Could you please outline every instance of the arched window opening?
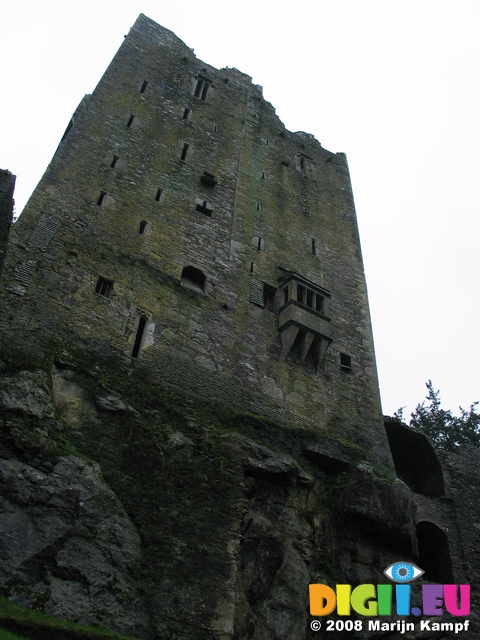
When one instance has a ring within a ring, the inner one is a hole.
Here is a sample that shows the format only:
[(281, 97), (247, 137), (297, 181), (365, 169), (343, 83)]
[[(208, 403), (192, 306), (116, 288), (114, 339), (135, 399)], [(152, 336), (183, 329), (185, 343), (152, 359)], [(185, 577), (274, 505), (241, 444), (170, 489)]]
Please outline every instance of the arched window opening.
[(132, 352), (131, 357), (137, 359), (139, 356), (146, 325), (146, 316), (141, 316), (138, 325), (136, 335)]
[(393, 419), (386, 417), (384, 423), (396, 471), (398, 475), (412, 491), (431, 497), (440, 497), (445, 495), (443, 473), (441, 465), (432, 446), (425, 436), (402, 424)]
[(192, 289), (199, 290), (203, 292), (205, 287), (206, 277), (204, 273), (199, 269), (190, 265), (183, 268), (181, 279), (182, 284)]
[(449, 584), (454, 582), (447, 536), (441, 529), (431, 522), (423, 521), (418, 523), (416, 528), (419, 553), (418, 563), (420, 568), (425, 571), (425, 579), (429, 581)]

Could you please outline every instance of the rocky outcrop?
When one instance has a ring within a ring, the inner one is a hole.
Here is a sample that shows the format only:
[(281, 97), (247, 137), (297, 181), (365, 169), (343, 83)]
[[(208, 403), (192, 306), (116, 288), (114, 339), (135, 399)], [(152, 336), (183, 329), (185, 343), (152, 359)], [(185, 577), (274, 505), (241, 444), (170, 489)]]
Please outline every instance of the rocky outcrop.
[[(0, 586), (10, 600), (82, 623), (101, 623), (119, 631), (143, 638), (169, 637), (176, 640), (306, 640), (309, 636), (308, 584), (318, 582), (326, 584), (384, 582), (383, 570), (396, 559), (418, 561), (418, 522), (430, 518), (440, 530), (447, 521), (451, 531), (468, 520), (457, 500), (453, 512), (445, 501), (433, 504), (431, 497), (416, 494), (400, 479), (381, 477), (364, 459), (357, 443), (290, 429), (256, 416), (233, 412), (227, 407), (203, 405), (143, 385), (141, 396), (129, 380), (122, 389), (109, 386), (97, 373), (62, 363), (47, 371), (3, 373), (0, 412), (3, 424), (0, 434)], [(463, 538), (472, 558), (476, 523), (472, 533), (450, 538), (455, 576), (460, 565)], [(450, 461), (442, 462), (455, 482), (448, 478), (449, 491), (459, 491), (461, 476)]]
[(0, 409), (7, 411), (13, 411), (28, 416), (34, 417), (39, 419), (48, 418), (54, 418), (55, 414), (55, 407), (52, 396), (50, 387), (48, 383), (48, 377), (45, 372), (39, 371), (34, 372), (24, 371), (13, 376), (0, 378)]
[(117, 497), (103, 482), (98, 465), (90, 463), (73, 456), (61, 457), (50, 473), (45, 473), (15, 459), (0, 459), (0, 573), (2, 586), (10, 591), (10, 598), (17, 603), (33, 607), (43, 603), (46, 612), (86, 624), (101, 622), (113, 628), (142, 635), (146, 628), (146, 614), (138, 604), (136, 583), (132, 577), (143, 562), (139, 535)]

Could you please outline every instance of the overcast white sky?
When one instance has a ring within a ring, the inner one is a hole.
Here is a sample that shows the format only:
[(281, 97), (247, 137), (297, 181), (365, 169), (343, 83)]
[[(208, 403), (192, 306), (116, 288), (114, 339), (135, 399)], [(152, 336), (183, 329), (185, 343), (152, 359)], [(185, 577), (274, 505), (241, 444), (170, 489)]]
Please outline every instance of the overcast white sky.
[(143, 0), (92, 1), (16, 0), (2, 5), (1, 16), (0, 56), (2, 67), (0, 110), (0, 166), (17, 174), (16, 211), (18, 215), (48, 165), (72, 113), (85, 93), (91, 93), (140, 12), (173, 31), (205, 62), (217, 68), (235, 67), (253, 77), (288, 129), (310, 132), (330, 151), (347, 153), (352, 180), (365, 265), (384, 413), (390, 414), (406, 404), (406, 416), (426, 396), (425, 382), (430, 378), (440, 391), (444, 407), (455, 411), (480, 399), (480, 347), (479, 330), (480, 222), (480, 1), (474, 0), (306, 0), (288, 3), (277, 0), (230, 2), (226, 0)]

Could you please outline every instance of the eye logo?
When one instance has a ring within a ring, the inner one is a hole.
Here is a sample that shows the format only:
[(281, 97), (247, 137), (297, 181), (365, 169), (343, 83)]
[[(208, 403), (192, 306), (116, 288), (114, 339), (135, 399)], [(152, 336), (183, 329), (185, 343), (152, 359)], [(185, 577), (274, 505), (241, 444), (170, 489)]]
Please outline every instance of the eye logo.
[(395, 582), (400, 583), (407, 583), (419, 577), (425, 572), (414, 564), (400, 561), (392, 564), (383, 571), (386, 577)]

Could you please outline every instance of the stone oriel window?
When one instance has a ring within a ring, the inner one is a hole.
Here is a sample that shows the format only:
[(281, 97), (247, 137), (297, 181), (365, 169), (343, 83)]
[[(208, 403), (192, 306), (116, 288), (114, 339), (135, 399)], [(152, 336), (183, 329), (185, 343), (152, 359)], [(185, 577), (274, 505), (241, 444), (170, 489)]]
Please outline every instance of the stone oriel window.
[(289, 358), (316, 373), (323, 369), (327, 350), (333, 339), (330, 326), (331, 319), (328, 317), (330, 293), (314, 283), (307, 280), (298, 274), (291, 272), (280, 286), (279, 329), (281, 333), (282, 350), (280, 355), (284, 359)]
[(326, 306), (325, 297), (317, 293), (315, 296), (315, 310), (320, 313), (325, 314), (325, 310)]
[[(301, 285), (297, 283), (297, 288), (296, 301), (301, 304), (320, 313), (325, 314), (325, 296), (305, 286)], [(284, 295), (288, 296), (288, 292)], [(284, 301), (288, 300), (288, 298)]]
[(100, 276), (97, 281), (95, 292), (98, 295), (106, 298), (110, 298), (113, 292), (114, 285), (113, 281)]
[(304, 286), (297, 284), (297, 301), (301, 304), (306, 304), (306, 299), (305, 301), (306, 295), (306, 290)]

